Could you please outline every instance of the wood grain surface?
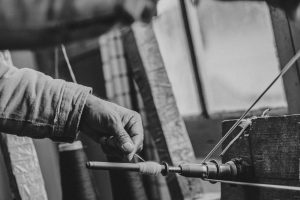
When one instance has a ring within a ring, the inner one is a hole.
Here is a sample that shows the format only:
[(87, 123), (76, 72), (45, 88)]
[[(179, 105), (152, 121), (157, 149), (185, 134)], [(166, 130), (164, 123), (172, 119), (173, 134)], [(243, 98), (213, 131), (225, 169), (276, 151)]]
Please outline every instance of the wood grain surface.
[[(132, 30), (124, 31), (123, 38), (127, 61), (132, 70), (136, 82), (143, 98), (150, 130), (155, 142), (158, 152), (161, 161), (165, 161), (171, 165), (177, 165), (186, 162), (195, 162), (195, 157), (194, 152), (185, 126), (177, 108), (171, 85), (168, 78), (166, 71), (153, 30), (151, 26), (145, 26), (137, 24)], [(197, 199), (200, 195), (202, 189), (200, 180), (196, 179), (190, 179), (170, 174), (167, 178), (167, 183), (172, 199)]]
[[(271, 117), (259, 118), (252, 120), (252, 125), (245, 132), (244, 136), (235, 142), (223, 157), (223, 163), (235, 158), (244, 158), (249, 164), (253, 166), (253, 173), (250, 178), (245, 179), (240, 181), (246, 181), (260, 183), (300, 186), (299, 179), (299, 127), (300, 115), (290, 115), (292, 116)], [(237, 200), (250, 199), (261, 200), (282, 199), (286, 200), (293, 199), (300, 199), (300, 193), (286, 190), (265, 189), (241, 186), (233, 186), (225, 184), (222, 184), (221, 191), (221, 196), (222, 200)], [(235, 120), (224, 121), (222, 125), (223, 136), (226, 132), (233, 124)], [(239, 130), (237, 129), (225, 142), (223, 147), (236, 135)]]

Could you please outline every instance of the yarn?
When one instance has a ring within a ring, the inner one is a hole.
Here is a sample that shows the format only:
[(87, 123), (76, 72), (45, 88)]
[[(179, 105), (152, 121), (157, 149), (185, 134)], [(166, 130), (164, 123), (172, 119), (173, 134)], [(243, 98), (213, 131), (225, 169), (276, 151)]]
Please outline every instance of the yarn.
[(79, 140), (71, 144), (59, 144), (60, 157), (60, 161), (61, 177), (63, 193), (63, 199), (82, 200), (96, 200), (97, 198), (96, 191), (94, 187), (90, 176), (88, 171), (85, 166), (87, 159), (85, 154), (82, 148), (82, 144)]
[(137, 163), (139, 166), (140, 172), (141, 174), (152, 175), (156, 176), (157, 175), (161, 174), (161, 172), (163, 169), (163, 165), (160, 164), (156, 162), (150, 161), (146, 161), (148, 162), (143, 162)]

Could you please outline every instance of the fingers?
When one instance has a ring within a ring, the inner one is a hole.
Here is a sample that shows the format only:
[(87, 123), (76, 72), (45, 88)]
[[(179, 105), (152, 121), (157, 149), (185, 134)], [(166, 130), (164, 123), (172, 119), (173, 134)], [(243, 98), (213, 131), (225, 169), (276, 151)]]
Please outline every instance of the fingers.
[(144, 138), (143, 127), (141, 117), (137, 112), (134, 112), (132, 117), (130, 119), (125, 126), (126, 131), (127, 131), (131, 138), (134, 144), (135, 148), (133, 153), (135, 153), (141, 151), (143, 147), (143, 142)]
[(125, 155), (127, 156), (124, 156), (124, 152), (119, 148), (119, 142), (115, 139), (117, 138), (112, 136), (110, 137), (101, 138), (100, 143), (102, 147), (103, 150), (107, 156), (115, 157), (121, 159), (122, 161), (125, 157), (127, 161), (130, 161), (132, 158), (130, 154), (130, 156), (126, 154)]
[(119, 148), (125, 155), (127, 155), (128, 160), (132, 160), (133, 157), (135, 153), (140, 151), (142, 149), (143, 145), (143, 140), (144, 138), (142, 122), (140, 115), (138, 113), (131, 111), (128, 110), (122, 120), (127, 119), (126, 121), (121, 122), (121, 120), (116, 120), (116, 122), (115, 127), (113, 131), (114, 133), (114, 137), (107, 141), (111, 142), (110, 143), (110, 146), (115, 146)]
[(115, 125), (114, 135), (115, 143), (117, 143), (118, 148), (126, 155), (127, 155), (128, 159), (131, 160), (133, 156), (135, 150), (135, 146), (130, 136), (126, 131), (123, 126), (122, 122), (118, 120)]
[(118, 147), (115, 138), (111, 136), (112, 137), (103, 137), (100, 139), (100, 143), (105, 154), (110, 157), (116, 157), (122, 160), (123, 160), (124, 156), (124, 154)]
[(81, 130), (97, 142), (99, 142), (99, 138), (113, 136), (112, 141), (110, 146), (120, 151), (127, 156), (128, 159), (131, 160), (136, 152), (141, 150), (143, 142), (143, 130), (141, 118), (139, 114), (133, 111), (109, 102), (99, 99), (95, 97), (91, 96), (87, 101), (86, 108), (81, 120), (80, 127)]

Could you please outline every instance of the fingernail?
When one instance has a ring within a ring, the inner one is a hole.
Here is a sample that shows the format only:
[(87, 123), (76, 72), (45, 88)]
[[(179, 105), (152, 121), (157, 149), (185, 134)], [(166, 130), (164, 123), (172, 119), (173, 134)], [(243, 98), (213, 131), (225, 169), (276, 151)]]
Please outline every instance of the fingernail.
[(127, 152), (129, 152), (133, 151), (134, 147), (134, 145), (130, 142), (126, 142), (126, 143), (122, 145), (122, 149)]

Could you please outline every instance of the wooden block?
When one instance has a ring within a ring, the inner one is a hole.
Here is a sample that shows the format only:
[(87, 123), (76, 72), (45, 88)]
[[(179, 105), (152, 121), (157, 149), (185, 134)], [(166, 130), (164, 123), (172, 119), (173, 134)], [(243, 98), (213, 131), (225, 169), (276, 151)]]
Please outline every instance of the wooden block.
[[(300, 186), (299, 179), (299, 130), (300, 115), (289, 115), (291, 116), (271, 117), (262, 117), (252, 120), (252, 124), (244, 133), (249, 136), (244, 136), (235, 142), (231, 148), (226, 153), (223, 158), (222, 163), (226, 162), (234, 158), (244, 158), (249, 164), (253, 166), (253, 174), (250, 179), (244, 181), (259, 183)], [(285, 190), (280, 190), (257, 188), (241, 186), (233, 186), (225, 184), (222, 184), (221, 189), (221, 200), (241, 200), (245, 199), (258, 200), (285, 199), (284, 200), (300, 199), (300, 192), (297, 192)], [(230, 121), (223, 121), (222, 128), (223, 135), (229, 130), (236, 120), (232, 120)], [(228, 142), (239, 132), (238, 127), (223, 145), (223, 149)]]

